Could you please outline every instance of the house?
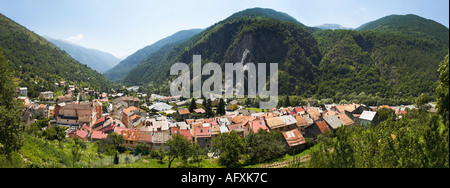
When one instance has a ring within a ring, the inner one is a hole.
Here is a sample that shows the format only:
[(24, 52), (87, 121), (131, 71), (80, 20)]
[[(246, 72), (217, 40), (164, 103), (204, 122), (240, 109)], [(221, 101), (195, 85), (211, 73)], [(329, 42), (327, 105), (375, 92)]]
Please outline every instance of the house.
[(241, 123), (239, 124), (243, 124), (247, 122), (248, 121), (253, 121), (255, 118), (251, 116), (245, 116), (241, 114), (241, 115), (236, 116), (231, 119), (232, 122), (236, 124)]
[[(261, 119), (257, 120), (249, 121), (247, 122), (250, 128), (253, 133), (257, 133), (260, 129), (265, 130), (268, 132), (270, 132), (264, 120), (265, 119)], [(245, 128), (245, 125), (244, 126)]]
[(178, 115), (183, 118), (185, 119), (189, 116), (190, 112), (189, 109), (179, 109), (178, 111)]
[(310, 118), (311, 121), (309, 122), (306, 120), (304, 116), (298, 115), (296, 116), (295, 117), (296, 121), (297, 119), (297, 128), (302, 132), (304, 132), (305, 128), (306, 128), (313, 124), (313, 122)]
[(50, 100), (54, 98), (53, 97), (54, 93), (51, 91), (48, 91), (44, 92), (40, 92), (39, 97), (40, 98), (46, 99)]
[(294, 129), (287, 131), (283, 131), (282, 134), (285, 139), (287, 143), (291, 148), (294, 147), (298, 147), (306, 143), (305, 139), (298, 129)]
[(239, 123), (240, 124), (233, 124), (228, 126), (229, 131), (233, 131), (237, 132), (240, 137), (244, 137), (244, 129), (243, 125)]
[(366, 126), (370, 124), (375, 125), (379, 123), (378, 121), (378, 117), (377, 112), (371, 111), (363, 111), (363, 112), (359, 118), (360, 125), (362, 125)]
[(211, 146), (211, 135), (210, 128), (211, 128), (208, 123), (194, 123), (192, 126), (194, 134), (194, 140), (201, 148), (205, 148), (209, 149)]
[(326, 123), (325, 121), (321, 121), (319, 120), (320, 121), (315, 121), (314, 124), (310, 125), (309, 127), (305, 128), (305, 132), (304, 136), (310, 138), (317, 139), (317, 136), (324, 133), (328, 131), (330, 131), (330, 129)]
[(86, 141), (88, 140), (88, 132), (84, 130), (80, 129), (75, 129), (77, 130), (74, 130), (68, 133), (69, 138), (74, 138), (76, 137), (81, 140)]
[(226, 109), (228, 111), (233, 111), (237, 109), (237, 107), (238, 101), (234, 100), (233, 100), (227, 104)]
[(325, 122), (326, 122), (330, 129), (334, 131), (335, 130), (340, 127), (345, 125), (345, 123), (341, 121), (338, 117), (339, 116), (332, 115), (334, 116), (326, 116), (323, 118)]
[(219, 135), (219, 133), (221, 133), (220, 127), (219, 124), (215, 123), (211, 123), (210, 126), (211, 139), (213, 139)]
[(307, 108), (307, 112), (314, 121), (316, 121), (322, 118), (322, 116), (320, 112), (319, 113), (318, 109), (314, 108), (309, 108), (308, 110)]
[(192, 144), (193, 142), (192, 135), (190, 130), (186, 129), (182, 129), (181, 127), (175, 127), (171, 128), (171, 134), (172, 136), (176, 134), (179, 134), (185, 136)]
[[(145, 131), (140, 131), (140, 136), (138, 142), (139, 143), (144, 143), (150, 145), (148, 146), (152, 146), (152, 144), (153, 132)], [(153, 148), (149, 148), (150, 151)]]
[(165, 103), (160, 102), (156, 103), (155, 103), (149, 107), (148, 106), (149, 110), (153, 111), (157, 111), (159, 112), (172, 109), (172, 106), (169, 105)]
[(92, 141), (101, 140), (103, 140), (107, 138), (108, 134), (105, 133), (101, 131), (94, 131), (96, 130), (92, 131), (91, 138)]
[(286, 115), (278, 117), (280, 120), (284, 122), (285, 126), (284, 130), (288, 130), (292, 129), (297, 128), (297, 120), (291, 115)]
[(266, 123), (267, 127), (271, 130), (269, 131), (273, 131), (277, 130), (281, 131), (285, 130), (286, 126), (285, 124), (280, 118), (276, 117), (271, 117), (273, 118), (266, 118), (265, 121), (266, 119)]
[[(136, 115), (140, 116), (139, 119), (146, 116), (146, 112), (143, 110), (139, 108), (134, 106), (131, 106), (124, 110), (123, 109), (122, 116), (122, 121), (126, 127), (132, 127), (134, 121), (136, 121), (137, 116), (133, 116), (133, 115), (137, 114)], [(132, 118), (131, 118), (132, 116), (134, 117)]]
[(135, 97), (131, 97), (125, 96), (127, 97), (123, 97), (117, 98), (120, 100), (126, 103), (127, 105), (127, 107), (133, 106), (138, 107), (140, 106), (140, 99)]
[(54, 118), (55, 116), (55, 106), (49, 106), (48, 109), (48, 117), (46, 118)]
[(70, 94), (67, 94), (63, 96), (59, 96), (58, 99), (58, 103), (72, 102), (72, 93), (68, 93)]
[(22, 96), (27, 96), (27, 90), (28, 92), (27, 87), (20, 87), (16, 89), (16, 92), (20, 94)]
[(171, 138), (170, 134), (171, 134), (169, 130), (163, 130), (159, 131), (153, 131), (152, 134), (152, 146), (151, 144), (152, 150), (155, 149), (163, 148), (166, 149), (167, 147), (167, 141)]
[(299, 106), (301, 107), (298, 107), (294, 108), (295, 113), (299, 114), (297, 115), (301, 115), (305, 114), (305, 109), (304, 111), (303, 107)]
[(57, 113), (57, 122), (58, 124), (71, 125), (81, 125), (85, 123), (90, 124), (95, 111), (94, 112), (94, 107), (92, 103), (67, 103), (63, 106), (61, 107)]
[(199, 109), (194, 109), (194, 112), (198, 114), (204, 114), (207, 112), (202, 108), (197, 108)]
[(127, 147), (136, 148), (134, 147), (138, 144), (140, 135), (140, 131), (135, 129), (125, 129), (127, 128), (120, 130), (120, 134), (118, 135), (122, 135), (124, 139), (124, 144), (123, 142), (122, 146)]

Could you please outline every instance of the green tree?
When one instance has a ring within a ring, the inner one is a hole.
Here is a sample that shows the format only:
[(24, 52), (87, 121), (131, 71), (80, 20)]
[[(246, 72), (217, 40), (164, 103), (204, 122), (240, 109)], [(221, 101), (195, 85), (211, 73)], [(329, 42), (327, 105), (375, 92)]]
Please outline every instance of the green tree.
[(289, 95), (286, 95), (286, 97), (283, 104), (283, 107), (287, 107), (291, 106), (291, 101), (290, 103)]
[(432, 107), (428, 104), (430, 102), (430, 98), (429, 98), (428, 94), (421, 94), (416, 100), (416, 107), (420, 109), (421, 110), (428, 110)]
[(205, 108), (205, 112), (207, 117), (209, 117), (213, 116), (212, 105), (211, 99), (207, 99), (206, 101), (206, 105), (204, 106)]
[(192, 98), (189, 106), (189, 110), (191, 113), (195, 110), (193, 109), (196, 109), (196, 102), (194, 98)]
[(224, 101), (223, 98), (220, 98), (217, 109), (216, 114), (224, 115), (225, 113), (225, 106), (226, 106)]
[(203, 157), (204, 156), (208, 153), (207, 152), (206, 148), (202, 148), (197, 144), (193, 144), (192, 146), (191, 144), (191, 148), (192, 154), (191, 152), (192, 161), (197, 163), (197, 167), (200, 167), (200, 162), (202, 161)]
[(230, 133), (220, 133), (216, 138), (212, 139), (212, 149), (219, 154), (219, 164), (224, 165), (228, 168), (237, 164), (241, 156), (241, 155), (244, 151), (244, 146), (243, 142), (240, 137), (235, 131), (231, 131)]
[(13, 82), (12, 83), (8, 62), (2, 53), (2, 51), (0, 48), (0, 115), (0, 154), (5, 155), (6, 159), (11, 162), (11, 157), (14, 151), (18, 151), (21, 147), (23, 143), (23, 136), (24, 126), (22, 122), (21, 123), (22, 117), (22, 105), (19, 101), (15, 99), (16, 94), (15, 93)]
[(438, 86), (436, 90), (438, 104), (437, 105), (438, 112), (443, 118), (445, 122), (448, 122), (449, 116), (449, 55), (447, 55), (444, 60), (445, 61), (442, 61), (438, 70), (440, 74), (439, 80), (438, 82)]
[(190, 148), (190, 141), (184, 136), (180, 134), (174, 134), (171, 139), (167, 142), (168, 148), (167, 156), (169, 157), (169, 161), (168, 168), (170, 168), (172, 163), (175, 158), (179, 158), (185, 161), (188, 159), (191, 153)]
[(149, 148), (150, 150), (150, 146), (146, 143), (140, 143), (136, 145), (136, 150), (135, 150), (137, 153), (148, 154)]
[(245, 154), (247, 154), (250, 161), (250, 163), (259, 163), (267, 161), (285, 154), (287, 150), (287, 146), (282, 135), (279, 131), (268, 132), (265, 130), (261, 129), (256, 133), (251, 133), (245, 137)]

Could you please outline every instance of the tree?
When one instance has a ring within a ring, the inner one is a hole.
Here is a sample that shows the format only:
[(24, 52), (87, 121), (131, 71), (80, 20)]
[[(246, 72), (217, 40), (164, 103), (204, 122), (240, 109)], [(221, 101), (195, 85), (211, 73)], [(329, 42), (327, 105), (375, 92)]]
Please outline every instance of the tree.
[(225, 103), (223, 99), (224, 98), (220, 98), (216, 113), (217, 114), (224, 115), (225, 113)]
[(421, 94), (416, 100), (416, 107), (420, 109), (421, 110), (428, 110), (432, 107), (428, 104), (430, 101), (428, 94)]
[(204, 106), (205, 108), (205, 112), (207, 117), (209, 117), (213, 116), (212, 105), (211, 99), (207, 99), (206, 101), (206, 105)]
[(196, 102), (194, 98), (193, 97), (190, 103), (189, 110), (191, 113), (195, 110), (193, 109), (196, 109)]
[(245, 137), (245, 153), (249, 155), (250, 163), (260, 163), (274, 158), (279, 156), (284, 155), (287, 150), (287, 146), (282, 135), (279, 131), (268, 132), (265, 130), (261, 129), (256, 133), (251, 133)]
[(224, 165), (228, 168), (237, 164), (240, 158), (240, 156), (244, 151), (244, 146), (243, 142), (239, 136), (236, 131), (232, 131), (229, 133), (220, 133), (216, 138), (212, 139), (212, 149), (219, 154), (219, 164)]
[(149, 148), (150, 150), (150, 146), (146, 143), (140, 143), (136, 145), (136, 150), (135, 150), (137, 153), (148, 154)]
[(289, 95), (286, 95), (286, 97), (284, 101), (283, 107), (287, 107), (291, 106), (291, 101), (290, 103)]
[(169, 158), (169, 162), (168, 167), (169, 169), (171, 166), (171, 164), (175, 158), (179, 158), (185, 161), (189, 158), (191, 152), (190, 149), (190, 141), (184, 136), (180, 134), (174, 134), (171, 139), (167, 142), (168, 147), (168, 151), (167, 154)]
[(444, 122), (448, 122), (449, 116), (449, 55), (447, 55), (444, 60), (445, 61), (442, 61), (438, 70), (440, 74), (439, 80), (438, 82), (438, 86), (436, 90), (437, 98), (438, 103), (437, 104), (438, 113), (443, 117), (444, 121)]
[(203, 157), (203, 156), (207, 154), (207, 152), (206, 148), (202, 148), (197, 144), (193, 144), (191, 147), (192, 154), (191, 152), (192, 160), (193, 162), (197, 162), (198, 167), (200, 167), (200, 162), (202, 161)]
[(13, 152), (17, 151), (21, 148), (23, 141), (23, 136), (24, 126), (22, 122), (21, 123), (22, 117), (22, 105), (19, 101), (15, 99), (15, 95), (16, 96), (8, 64), (8, 62), (2, 53), (0, 48), (0, 115), (0, 154), (6, 155), (6, 159), (12, 162), (11, 155), (12, 157)]

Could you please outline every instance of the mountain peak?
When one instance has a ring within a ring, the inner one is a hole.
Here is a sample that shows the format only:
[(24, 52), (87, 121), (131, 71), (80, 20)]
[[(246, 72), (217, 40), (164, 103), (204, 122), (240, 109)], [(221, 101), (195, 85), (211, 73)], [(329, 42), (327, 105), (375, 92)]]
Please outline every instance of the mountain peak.
[(340, 29), (349, 30), (353, 30), (352, 28), (344, 27), (338, 24), (324, 24), (320, 25), (314, 27), (316, 28), (323, 29), (329, 29), (333, 30)]
[(259, 17), (274, 19), (282, 21), (289, 21), (303, 25), (303, 24), (297, 21), (296, 19), (285, 13), (276, 11), (272, 9), (266, 8), (261, 8), (257, 7), (255, 8), (251, 8), (235, 13), (223, 21), (231, 21), (236, 19), (247, 18), (261, 18)]
[(394, 32), (398, 32), (403, 34), (419, 36), (428, 36), (446, 44), (448, 44), (449, 40), (449, 29), (443, 25), (435, 21), (421, 17), (417, 15), (411, 14), (407, 14), (405, 15), (392, 15), (386, 16), (377, 20), (366, 23), (355, 29), (355, 30), (360, 31), (375, 31)]

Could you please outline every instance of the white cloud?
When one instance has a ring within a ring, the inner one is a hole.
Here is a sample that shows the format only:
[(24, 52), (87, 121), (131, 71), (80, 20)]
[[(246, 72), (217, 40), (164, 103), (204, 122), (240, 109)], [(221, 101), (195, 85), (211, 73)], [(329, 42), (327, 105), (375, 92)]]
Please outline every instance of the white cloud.
[(80, 34), (73, 36), (72, 36), (66, 39), (69, 41), (73, 41), (71, 42), (76, 41), (83, 39), (84, 37), (84, 35), (80, 33)]

